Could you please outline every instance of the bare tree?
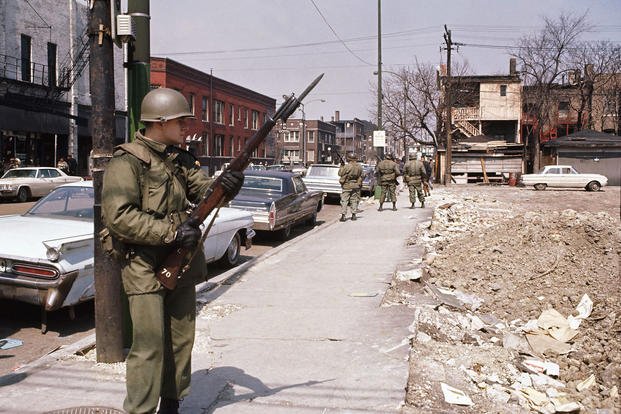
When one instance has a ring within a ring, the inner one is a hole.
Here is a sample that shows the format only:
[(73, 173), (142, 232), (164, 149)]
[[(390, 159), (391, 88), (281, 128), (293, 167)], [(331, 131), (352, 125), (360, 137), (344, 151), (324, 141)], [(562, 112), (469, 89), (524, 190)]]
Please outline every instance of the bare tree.
[(544, 18), (544, 27), (539, 32), (527, 35), (519, 39), (516, 52), (510, 53), (516, 58), (521, 70), (524, 83), (524, 90), (525, 114), (532, 122), (529, 129), (527, 146), (529, 151), (529, 156), (527, 160), (528, 172), (540, 167), (539, 154), (541, 133), (551, 124), (552, 108), (552, 90), (572, 69), (570, 51), (579, 44), (580, 37), (589, 27), (586, 13), (582, 15), (563, 14), (557, 19)]

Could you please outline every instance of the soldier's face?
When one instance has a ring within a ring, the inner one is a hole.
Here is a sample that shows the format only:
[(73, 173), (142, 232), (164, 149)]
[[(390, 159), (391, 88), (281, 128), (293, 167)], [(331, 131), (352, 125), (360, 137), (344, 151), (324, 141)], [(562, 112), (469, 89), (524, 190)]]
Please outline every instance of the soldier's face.
[(187, 132), (187, 123), (185, 118), (177, 118), (163, 123), (163, 135), (166, 142), (163, 143), (170, 145), (180, 145), (184, 143)]

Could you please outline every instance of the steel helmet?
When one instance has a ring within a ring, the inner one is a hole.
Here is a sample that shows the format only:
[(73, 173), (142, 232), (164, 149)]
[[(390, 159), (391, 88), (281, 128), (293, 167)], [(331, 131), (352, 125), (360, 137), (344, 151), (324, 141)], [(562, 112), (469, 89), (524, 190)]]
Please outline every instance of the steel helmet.
[(347, 153), (346, 158), (348, 161), (356, 161), (357, 159), (357, 157), (355, 153), (351, 152), (349, 153)]
[(394, 158), (393, 154), (391, 153), (387, 153), (385, 156), (386, 159), (393, 160)]
[(140, 122), (163, 122), (178, 118), (193, 117), (194, 115), (190, 110), (189, 104), (184, 96), (179, 92), (173, 89), (167, 88), (157, 88), (146, 94), (142, 101)]

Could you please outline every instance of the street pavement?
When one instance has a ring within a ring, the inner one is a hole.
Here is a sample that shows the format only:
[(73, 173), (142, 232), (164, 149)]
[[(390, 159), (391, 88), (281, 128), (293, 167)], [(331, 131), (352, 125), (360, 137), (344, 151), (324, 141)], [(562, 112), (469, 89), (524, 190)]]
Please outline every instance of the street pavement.
[[(180, 413), (234, 413), (243, 414), (266, 413), (397, 413), (404, 401), (408, 372), (408, 327), (413, 319), (412, 310), (401, 306), (381, 306), (383, 294), (389, 286), (395, 267), (423, 254), (418, 247), (407, 246), (406, 241), (421, 223), (430, 219), (432, 208), (410, 210), (406, 190), (399, 195), (398, 210), (377, 211), (377, 201), (369, 200), (361, 204), (357, 221), (338, 222), (338, 214), (331, 222), (304, 234), (200, 286), (196, 338), (193, 355), (192, 391), (181, 405)], [(98, 406), (121, 409), (124, 396), (124, 364), (97, 364), (92, 350), (94, 337), (90, 337), (61, 349), (0, 379), (0, 413), (39, 413), (76, 407)]]

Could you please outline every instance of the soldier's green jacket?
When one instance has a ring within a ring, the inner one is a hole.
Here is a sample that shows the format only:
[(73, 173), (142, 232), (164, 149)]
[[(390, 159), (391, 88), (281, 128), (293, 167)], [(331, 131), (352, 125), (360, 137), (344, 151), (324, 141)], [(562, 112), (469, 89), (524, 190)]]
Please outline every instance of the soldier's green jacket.
[(380, 182), (382, 184), (387, 184), (395, 181), (400, 174), (399, 168), (397, 164), (392, 160), (388, 159), (384, 159), (377, 164), (377, 170), (379, 174)]
[[(187, 216), (186, 212), (190, 202), (197, 202), (207, 189), (213, 180), (203, 172), (193, 155), (177, 147), (169, 146), (149, 139), (137, 132), (135, 142), (118, 146), (104, 173), (102, 196), (102, 213), (104, 221), (111, 234), (125, 242), (130, 252), (127, 259), (123, 264), (122, 273), (123, 285), (127, 294), (136, 294), (154, 292), (163, 288), (155, 276), (155, 271), (172, 250), (176, 228)], [(205, 280), (206, 267), (201, 248), (189, 268), (177, 285), (195, 284)]]
[(408, 184), (419, 184), (427, 178), (426, 173), (423, 162), (419, 160), (411, 160), (406, 163), (404, 170), (404, 181)]
[(349, 161), (347, 164), (343, 165), (339, 168), (338, 174), (340, 178), (339, 181), (343, 189), (347, 190), (356, 189), (360, 189), (362, 185), (362, 176), (363, 170), (361, 166), (355, 161)]

